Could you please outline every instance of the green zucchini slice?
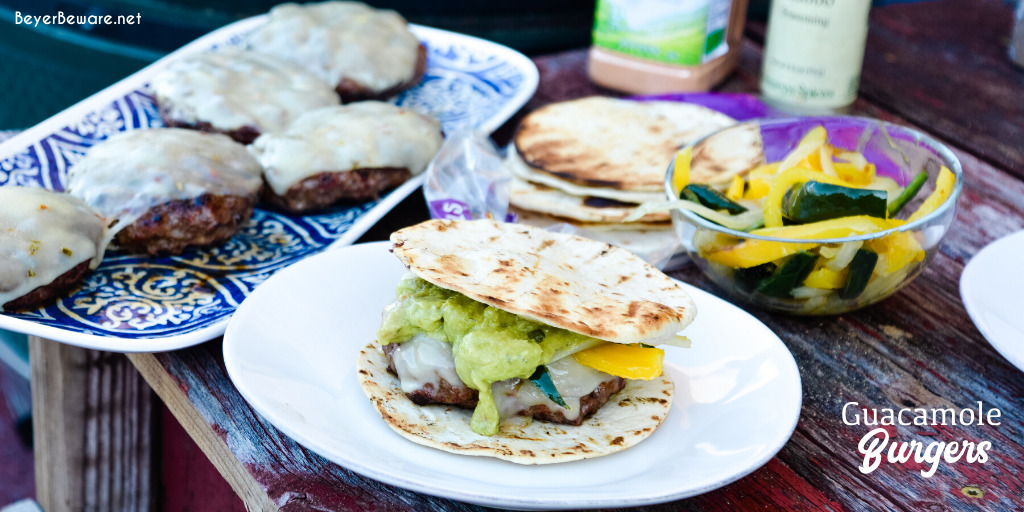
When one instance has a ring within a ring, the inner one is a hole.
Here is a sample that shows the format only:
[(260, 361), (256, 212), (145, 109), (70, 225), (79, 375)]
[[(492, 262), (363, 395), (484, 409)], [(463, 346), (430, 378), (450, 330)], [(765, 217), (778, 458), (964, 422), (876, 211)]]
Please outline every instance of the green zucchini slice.
[(777, 268), (777, 265), (771, 262), (767, 262), (762, 264), (747, 268), (737, 268), (734, 272), (734, 279), (736, 288), (745, 293), (752, 293), (762, 281), (771, 276)]
[(764, 295), (783, 298), (791, 297), (792, 290), (803, 282), (813, 269), (818, 256), (808, 251), (802, 251), (792, 256), (784, 265), (758, 285), (757, 291)]
[(747, 208), (733, 201), (720, 192), (707, 185), (701, 184), (689, 184), (684, 189), (681, 195), (681, 198), (697, 202), (713, 210), (725, 210), (732, 214), (739, 214), (747, 211)]
[(786, 192), (782, 202), (782, 212), (784, 217), (796, 223), (808, 223), (850, 216), (864, 215), (881, 218), (887, 218), (887, 193), (882, 190), (852, 188), (813, 181), (809, 181), (799, 185), (795, 185)]
[(857, 252), (849, 265), (849, 272), (847, 280), (843, 288), (839, 290), (839, 298), (846, 300), (851, 299), (860, 295), (866, 287), (876, 265), (878, 260), (878, 254), (870, 250), (861, 248)]

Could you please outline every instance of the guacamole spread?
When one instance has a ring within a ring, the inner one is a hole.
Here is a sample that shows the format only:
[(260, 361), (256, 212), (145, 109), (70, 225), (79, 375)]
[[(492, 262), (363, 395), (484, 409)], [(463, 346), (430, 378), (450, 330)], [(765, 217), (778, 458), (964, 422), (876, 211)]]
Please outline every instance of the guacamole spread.
[(471, 420), (471, 430), (482, 435), (493, 435), (497, 433), (500, 419), (491, 391), (491, 383), (513, 378), (528, 379), (538, 366), (549, 363), (554, 355), (584, 344), (593, 344), (597, 339), (530, 320), (479, 302), (459, 293), (436, 286), (409, 273), (397, 286), (397, 301), (385, 310), (382, 324), (377, 333), (379, 344), (400, 343), (422, 333), (451, 344), (457, 373), (466, 385), (478, 391), (479, 400)]

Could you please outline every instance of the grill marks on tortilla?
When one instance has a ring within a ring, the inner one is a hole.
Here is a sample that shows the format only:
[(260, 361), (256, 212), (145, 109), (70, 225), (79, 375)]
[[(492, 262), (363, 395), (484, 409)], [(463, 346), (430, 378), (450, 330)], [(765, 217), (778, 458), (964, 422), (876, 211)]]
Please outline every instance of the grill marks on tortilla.
[[(574, 223), (588, 222), (619, 223), (636, 210), (638, 203), (591, 195), (575, 195), (544, 185), (513, 177), (509, 191), (509, 199), (512, 206), (557, 217), (573, 219)], [(641, 223), (661, 222), (668, 223), (670, 216), (667, 211), (649, 213), (641, 219)]]
[(729, 183), (734, 176), (765, 163), (762, 141), (760, 131), (756, 124), (739, 125), (736, 129), (709, 137), (694, 151), (691, 161), (690, 181), (694, 183), (723, 184)]
[(462, 269), (471, 263), (456, 255), (450, 254), (446, 255), (442, 255), (439, 259), (442, 271), (466, 277), (470, 275)]
[[(598, 338), (623, 343), (633, 343), (674, 334), (690, 323), (696, 312), (692, 300), (678, 284), (626, 250), (592, 240), (530, 227), (489, 221), (458, 221), (432, 220), (392, 233), (393, 252), (410, 270), (431, 283), (463, 294), (473, 299), (524, 317)], [(496, 244), (490, 240), (496, 235), (500, 241)]]
[(597, 208), (619, 207), (626, 208), (634, 208), (638, 206), (637, 204), (620, 201), (612, 199), (603, 198), (592, 196), (583, 197), (583, 204), (588, 207)]
[(734, 123), (733, 119), (715, 111), (693, 104), (660, 101), (642, 102), (602, 97), (588, 98), (551, 104), (528, 114), (520, 124), (514, 140), (518, 156), (528, 165), (536, 170), (577, 185), (618, 190), (641, 191), (661, 191), (667, 164), (678, 149), (706, 134)]
[[(624, 190), (655, 189), (660, 186), (662, 180), (653, 180), (648, 176), (630, 176), (630, 172), (622, 168), (624, 161), (630, 161), (632, 166), (650, 169), (667, 166), (665, 156), (672, 154), (680, 148), (679, 142), (667, 141), (651, 141), (621, 148), (627, 153), (612, 161), (608, 154), (595, 147), (580, 143), (579, 136), (561, 126), (548, 126), (543, 115), (536, 118), (527, 117), (520, 126), (516, 141), (516, 148), (521, 158), (529, 165), (566, 181), (580, 185)], [(667, 125), (659, 133), (669, 132), (670, 128), (666, 119), (654, 117), (649, 122)], [(603, 130), (614, 131), (619, 127), (609, 124)]]

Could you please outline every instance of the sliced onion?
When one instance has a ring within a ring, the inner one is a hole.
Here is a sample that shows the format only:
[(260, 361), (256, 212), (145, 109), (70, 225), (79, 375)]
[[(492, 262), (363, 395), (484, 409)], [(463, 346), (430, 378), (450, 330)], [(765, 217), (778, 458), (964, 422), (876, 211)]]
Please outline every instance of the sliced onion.
[(828, 261), (827, 265), (825, 266), (831, 270), (838, 271), (847, 267), (863, 244), (863, 241), (852, 241), (843, 243), (835, 257)]
[(758, 227), (762, 216), (762, 212), (750, 209), (738, 215), (726, 215), (697, 203), (686, 200), (677, 200), (673, 201), (643, 203), (622, 222), (633, 222), (650, 213), (681, 209), (689, 210), (706, 219), (730, 229), (745, 231)]

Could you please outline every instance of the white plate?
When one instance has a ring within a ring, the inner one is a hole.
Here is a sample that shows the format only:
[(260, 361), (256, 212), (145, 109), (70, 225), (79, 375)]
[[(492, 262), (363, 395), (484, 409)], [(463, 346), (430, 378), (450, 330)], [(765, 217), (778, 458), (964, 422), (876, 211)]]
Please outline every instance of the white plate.
[(394, 287), (406, 270), (389, 251), (389, 242), (347, 246), (315, 256), (274, 275), (244, 302), (230, 322), (225, 336), (224, 353), (228, 374), (241, 393), (263, 417), (300, 444), (349, 469), (375, 479), (420, 492), (483, 505), (530, 509), (613, 507), (664, 502), (703, 493), (739, 479), (769, 461), (791, 437), (801, 410), (801, 384), (797, 366), (784, 344), (762, 323), (733, 305), (685, 284), (698, 306), (697, 320), (683, 332), (694, 342), (691, 350), (668, 348), (665, 367), (676, 383), (676, 397), (665, 424), (650, 437), (633, 448), (606, 457), (546, 466), (523, 466), (494, 459), (451, 454), (414, 444), (394, 433), (378, 415), (356, 381), (356, 352), (374, 338), (383, 307), (394, 299)]
[[(232, 313), (252, 290), (278, 270), (332, 245), (350, 245), (424, 181), (422, 174), (375, 201), (338, 208), (316, 215), (292, 216), (258, 208), (250, 221), (232, 240), (216, 248), (190, 250), (180, 256), (155, 258), (109, 251), (102, 264), (76, 289), (50, 306), (30, 311), (0, 314), (0, 327), (87, 348), (124, 352), (168, 351), (200, 343), (222, 334)], [(93, 145), (120, 131), (163, 126), (146, 83), (157, 73), (175, 59), (219, 46), (239, 44), (246, 33), (263, 21), (261, 15), (220, 28), (0, 145), (0, 186), (21, 185), (63, 190), (68, 169)], [(422, 82), (392, 99), (394, 103), (436, 116), (448, 134), (470, 126), (489, 133), (503, 124), (533, 95), (538, 83), (537, 69), (528, 58), (504, 46), (481, 39), (413, 24), (410, 29), (428, 49), (428, 65)]]
[(964, 269), (960, 281), (960, 292), (965, 308), (979, 330), (994, 348), (1016, 367), (1024, 372), (1024, 316), (1021, 309), (1024, 304), (1024, 269), (1020, 266), (1024, 258), (1024, 230), (997, 240), (985, 247), (972, 258)]

